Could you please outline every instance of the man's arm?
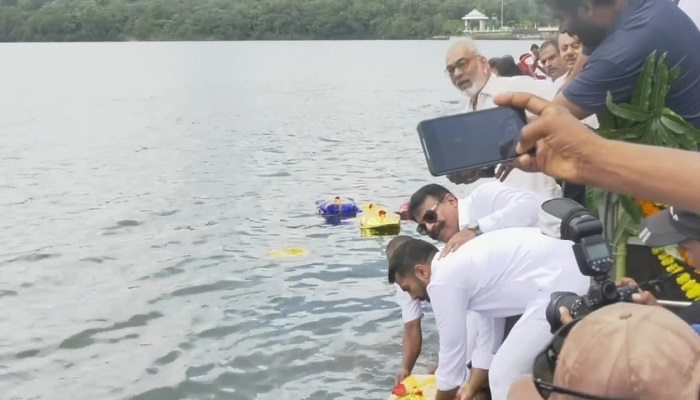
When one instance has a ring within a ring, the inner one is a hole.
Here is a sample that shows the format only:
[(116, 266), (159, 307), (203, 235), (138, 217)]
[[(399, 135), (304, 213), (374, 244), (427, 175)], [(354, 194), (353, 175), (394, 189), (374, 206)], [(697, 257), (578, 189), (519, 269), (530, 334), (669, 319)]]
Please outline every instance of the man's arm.
[(584, 67), (588, 58), (585, 54), (581, 54), (578, 58), (572, 70), (569, 74), (564, 82), (560, 87), (558, 91), (559, 92), (563, 91), (576, 77), (580, 74)]
[(557, 104), (564, 107), (568, 109), (570, 113), (580, 120), (582, 120), (594, 114), (593, 112), (580, 107), (570, 101), (565, 97), (563, 88), (554, 98), (553, 103)]
[(460, 397), (470, 400), (482, 389), (487, 385), (488, 376), (489, 370), (477, 368), (473, 366), (470, 371), (470, 377), (468, 387), (466, 393)]
[(397, 381), (398, 383), (410, 375), (421, 352), (422, 343), (421, 318), (404, 323), (403, 354), (402, 370)]
[(591, 131), (560, 107), (528, 94), (517, 93), (500, 95), (495, 99), (497, 105), (508, 105), (524, 108), (541, 117), (524, 128), (518, 146), (518, 152), (525, 153), (538, 143), (537, 157), (524, 155), (518, 161), (520, 167), (530, 172), (543, 172), (551, 176), (572, 182), (600, 187), (607, 190), (643, 199), (650, 199), (700, 213), (700, 193), (696, 184), (700, 179), (700, 154), (696, 152), (642, 145), (604, 139)]
[(477, 217), (478, 226), (484, 233), (510, 227), (522, 227), (537, 226), (541, 205), (547, 199), (531, 191), (520, 190), (495, 182), (481, 185), (471, 194), (472, 208), (476, 214), (483, 217)]
[(396, 287), (395, 299), (397, 303), (401, 308), (404, 325), (403, 351), (402, 358), (402, 368), (396, 379), (397, 384), (410, 375), (421, 352), (422, 342), (421, 319), (423, 315), (422, 309), (420, 301), (412, 299), (410, 295), (402, 290), (397, 284)]
[(622, 55), (620, 60), (613, 61), (602, 57), (589, 58), (580, 74), (568, 84), (562, 92), (556, 96), (554, 102), (566, 108), (576, 117), (580, 120), (606, 109), (606, 98), (609, 91), (616, 101), (630, 98), (634, 89), (637, 77), (641, 71), (640, 67), (643, 60), (625, 59)]
[(592, 147), (582, 148), (581, 152), (586, 156), (580, 172), (581, 176), (580, 183), (598, 186), (611, 191), (628, 195), (643, 199), (649, 199), (666, 203), (700, 213), (700, 191), (697, 186), (700, 181), (700, 154), (695, 152), (652, 146), (641, 145), (602, 139)]
[(468, 289), (455, 284), (443, 284), (439, 283), (429, 285), (428, 290), (439, 334), (440, 349), (439, 356), (440, 361), (436, 374), (438, 391), (435, 400), (453, 400), (459, 388), (464, 381), (466, 370), (466, 346), (467, 330), (466, 323), (469, 299)]

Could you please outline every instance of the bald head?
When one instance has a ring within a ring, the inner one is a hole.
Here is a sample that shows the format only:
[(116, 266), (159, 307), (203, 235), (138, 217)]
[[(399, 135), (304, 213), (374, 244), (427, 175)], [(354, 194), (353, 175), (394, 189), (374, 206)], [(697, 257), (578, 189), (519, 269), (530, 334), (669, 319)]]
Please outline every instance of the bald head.
[(446, 57), (446, 62), (448, 65), (461, 57), (471, 57), (479, 53), (475, 43), (471, 40), (467, 39), (460, 39), (455, 41), (449, 46)]
[(469, 98), (474, 98), (481, 90), (490, 76), (490, 69), (487, 59), (479, 54), (478, 50), (474, 42), (470, 40), (457, 40), (451, 44), (447, 52), (446, 61), (446, 70), (449, 75), (453, 85), (465, 93)]

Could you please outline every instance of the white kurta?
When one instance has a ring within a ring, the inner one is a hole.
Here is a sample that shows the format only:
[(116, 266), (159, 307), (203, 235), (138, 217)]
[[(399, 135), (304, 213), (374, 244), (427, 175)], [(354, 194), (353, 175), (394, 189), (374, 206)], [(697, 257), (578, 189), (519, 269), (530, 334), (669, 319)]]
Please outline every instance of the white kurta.
[[(551, 81), (534, 79), (528, 76), (503, 77), (499, 77), (492, 74), (487, 82), (477, 97), (476, 104), (474, 108), (470, 104), (467, 108), (467, 111), (481, 110), (497, 107), (493, 100), (497, 95), (509, 92), (521, 92), (533, 94), (544, 99), (551, 99), (557, 94), (557, 88)], [(504, 183), (504, 184), (514, 187), (533, 191), (541, 195), (551, 198), (561, 197), (562, 193), (561, 188), (554, 179), (542, 173), (529, 173), (516, 169), (509, 174)], [(535, 118), (533, 114), (527, 113), (528, 119)]]
[(584, 295), (589, 287), (589, 279), (580, 273), (571, 247), (573, 243), (543, 235), (538, 228), (506, 228), (484, 234), (470, 241), (443, 259), (433, 259), (431, 279), (428, 290), (440, 338), (439, 368), (436, 372), (439, 390), (450, 390), (463, 384), (467, 333), (464, 321), (469, 311), (495, 318), (523, 314), (493, 359), (489, 374), (491, 393), (494, 400), (506, 399), (511, 384), (518, 376), (531, 372), (532, 363), (536, 355), (551, 337), (545, 315), (545, 309), (553, 291), (569, 291)]
[[(471, 221), (477, 221), (482, 232), (491, 232), (495, 230), (511, 227), (537, 227), (539, 222), (538, 217), (542, 203), (548, 199), (531, 191), (517, 189), (498, 183), (490, 182), (478, 186), (466, 197), (458, 201), (458, 221), (460, 229), (464, 229)], [(475, 313), (468, 313), (466, 318), (468, 327), (465, 364), (470, 360), (474, 368), (489, 369), (493, 357), (500, 345), (504, 334), (505, 318), (493, 318)], [(423, 316), (421, 301), (413, 299), (396, 284), (396, 302), (401, 306), (403, 323), (407, 323)]]

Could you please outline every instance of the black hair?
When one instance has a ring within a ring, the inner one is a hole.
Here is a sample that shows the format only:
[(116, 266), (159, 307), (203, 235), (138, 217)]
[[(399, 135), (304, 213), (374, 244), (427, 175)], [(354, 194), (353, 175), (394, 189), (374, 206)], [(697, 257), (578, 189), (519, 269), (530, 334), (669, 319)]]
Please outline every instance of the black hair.
[(435, 255), (438, 253), (438, 249), (430, 243), (419, 239), (411, 238), (397, 247), (392, 255), (389, 265), (388, 272), (388, 279), (391, 284), (396, 283), (396, 277), (400, 276), (404, 277), (409, 275), (412, 271), (415, 265), (423, 263), (430, 263)]
[(538, 48), (540, 47), (536, 44), (532, 44), (530, 48), (531, 51), (536, 50), (540, 49)]
[(522, 71), (517, 65), (513, 57), (509, 55), (506, 56), (493, 58), (489, 60), (489, 66), (497, 71), (499, 76), (503, 77), (507, 77), (518, 76), (524, 75)]
[(553, 39), (551, 39), (542, 43), (540, 47), (540, 51), (550, 46), (553, 46), (556, 50), (557, 54), (560, 54), (559, 45), (558, 46), (558, 41)]
[(412, 238), (406, 235), (398, 235), (391, 239), (387, 245), (385, 251), (387, 259), (391, 259), (393, 254), (397, 248)]
[(447, 194), (453, 194), (446, 188), (438, 184), (429, 184), (422, 187), (417, 191), (413, 194), (409, 200), (409, 206), (408, 208), (409, 214), (413, 220), (417, 222), (416, 220), (415, 213), (418, 209), (428, 197), (432, 197), (439, 200), (444, 198)]

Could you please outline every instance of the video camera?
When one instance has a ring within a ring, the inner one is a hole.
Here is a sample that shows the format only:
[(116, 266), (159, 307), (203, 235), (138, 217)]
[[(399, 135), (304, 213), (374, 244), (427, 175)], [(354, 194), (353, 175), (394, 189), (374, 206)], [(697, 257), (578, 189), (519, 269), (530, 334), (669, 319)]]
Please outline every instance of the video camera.
[(580, 318), (606, 305), (621, 302), (631, 302), (631, 295), (638, 292), (638, 288), (633, 286), (617, 287), (610, 274), (615, 263), (611, 250), (612, 246), (603, 236), (603, 226), (601, 222), (590, 214), (584, 207), (571, 199), (557, 198), (544, 202), (540, 212), (540, 227), (543, 234), (554, 237), (574, 242), (573, 249), (579, 269), (582, 274), (594, 278), (586, 295), (581, 296), (571, 292), (555, 292), (551, 294), (551, 299), (546, 310), (546, 317), (553, 333), (561, 327), (559, 307), (566, 307), (574, 318)]

